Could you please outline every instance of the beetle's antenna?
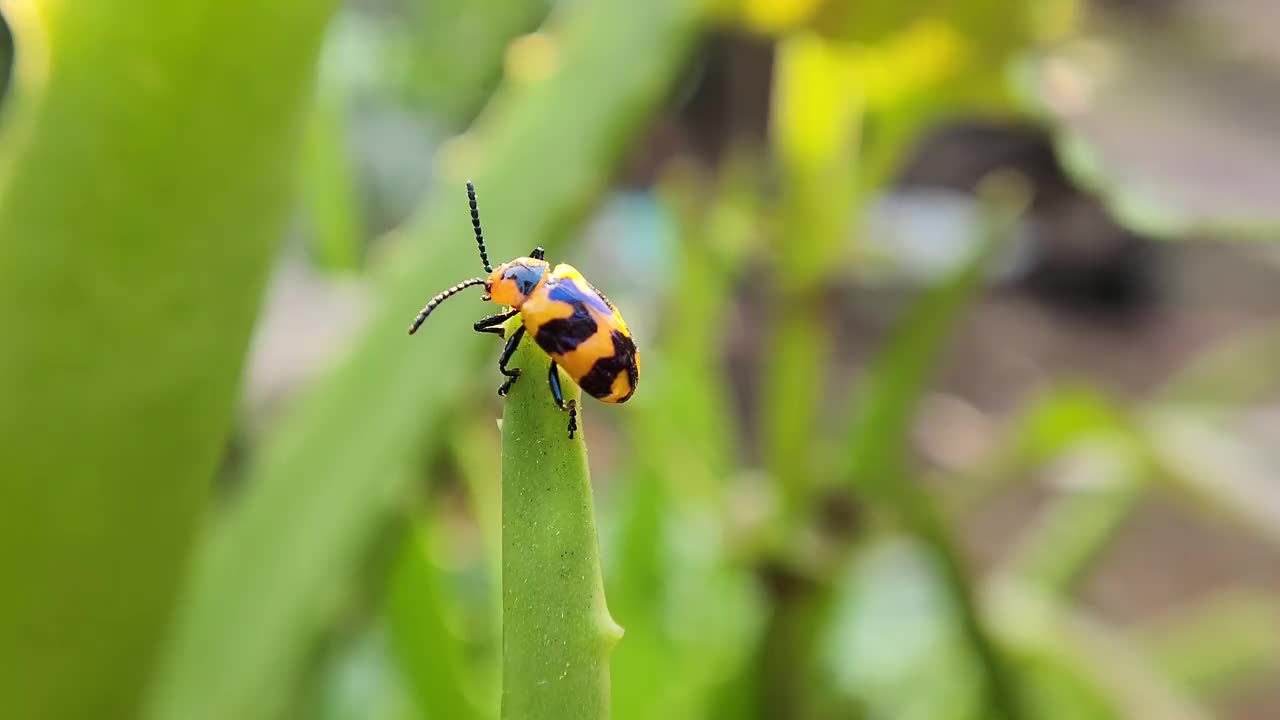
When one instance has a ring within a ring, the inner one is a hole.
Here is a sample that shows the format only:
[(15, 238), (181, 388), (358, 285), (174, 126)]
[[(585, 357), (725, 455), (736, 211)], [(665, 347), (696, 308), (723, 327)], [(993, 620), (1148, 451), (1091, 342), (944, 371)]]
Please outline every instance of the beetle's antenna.
[(479, 217), (475, 189), (474, 185), (471, 181), (467, 181), (466, 185), (471, 215), (472, 223), (477, 242), (482, 263), (486, 273), (492, 273), (493, 271), (487, 256), (486, 250)]
[(482, 278), (476, 277), (464, 281), (436, 295), (429, 301), (415, 318), (408, 330), (410, 335), (414, 334), (434, 309), (446, 299), (469, 287), (480, 285), (486, 281)]

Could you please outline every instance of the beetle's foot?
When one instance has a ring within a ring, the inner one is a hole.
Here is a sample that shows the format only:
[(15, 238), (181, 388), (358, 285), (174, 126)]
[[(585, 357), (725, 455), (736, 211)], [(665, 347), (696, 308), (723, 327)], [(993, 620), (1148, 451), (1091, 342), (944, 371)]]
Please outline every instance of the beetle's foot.
[(508, 393), (511, 387), (519, 378), (522, 370), (518, 368), (511, 369), (512, 374), (508, 376), (508, 378), (498, 389), (497, 394), (501, 397), (505, 397)]
[(569, 414), (568, 429), (569, 439), (573, 439), (578, 428), (577, 424), (576, 401), (574, 400), (570, 400), (566, 403)]

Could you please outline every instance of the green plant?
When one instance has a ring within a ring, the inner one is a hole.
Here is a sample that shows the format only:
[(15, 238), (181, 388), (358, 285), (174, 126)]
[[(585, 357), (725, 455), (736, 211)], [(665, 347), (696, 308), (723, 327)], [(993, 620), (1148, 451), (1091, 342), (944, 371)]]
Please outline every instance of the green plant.
[[(430, 291), (477, 272), (462, 192), (464, 177), (448, 166), (411, 227), (401, 232), (390, 263), (373, 269), (379, 310), (339, 368), (313, 388), (259, 449), (247, 473), (245, 495), (212, 527), (195, 563), (194, 576), (154, 689), (152, 719), (255, 718), (277, 716), (294, 698), (309, 653), (348, 601), (335, 588), (348, 587), (411, 474), (404, 471), (434, 438), (442, 437), (447, 417), (478, 384), (482, 339), (447, 308), (432, 318), (431, 342), (405, 338), (405, 325)], [(504, 84), (472, 131), (455, 143), (453, 161), (474, 179), (484, 202), (485, 226), (493, 247), (516, 253), (541, 244), (554, 254), (570, 221), (600, 188), (631, 132), (671, 79), (700, 19), (695, 6), (682, 0), (640, 4), (617, 2), (567, 6), (546, 30), (559, 49), (560, 61), (552, 73), (534, 83)], [(215, 679), (206, 674), (210, 665), (222, 669)]]
[(233, 416), (237, 385), (262, 290), (292, 194), (297, 145), (316, 57), (332, 2), (104, 2), (82, 5), (45, 0), (2, 4), (18, 44), (16, 79), (9, 92), (0, 144), (0, 320), (5, 328), (4, 350), (0, 350), (0, 588), (0, 702), (7, 717), (134, 717), (177, 589)]
[[(508, 394), (502, 421), (503, 451), (502, 484), (502, 600), (503, 644), (502, 717), (514, 719), (607, 718), (609, 713), (609, 656), (623, 632), (610, 616), (605, 600), (594, 515), (594, 506), (582, 429), (570, 440), (566, 435), (566, 414), (552, 402), (541, 371), (549, 360), (533, 341), (525, 341), (513, 357), (512, 366), (524, 369), (524, 375)], [(562, 374), (566, 400), (581, 403), (581, 390)]]

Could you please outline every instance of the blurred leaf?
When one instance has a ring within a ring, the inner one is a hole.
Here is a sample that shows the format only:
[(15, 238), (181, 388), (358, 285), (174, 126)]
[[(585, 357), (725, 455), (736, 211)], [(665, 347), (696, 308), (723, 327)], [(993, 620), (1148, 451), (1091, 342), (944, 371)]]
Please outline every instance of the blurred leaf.
[(1111, 210), (1129, 225), (1156, 236), (1180, 236), (1202, 233), (1269, 239), (1280, 224), (1280, 162), (1280, 146), (1272, 130), (1280, 119), (1280, 105), (1271, 91), (1280, 75), (1280, 60), (1257, 31), (1280, 19), (1267, 2), (1245, 12), (1206, 13), (1199, 3), (1172, 4), (1159, 24), (1124, 22), (1100, 12), (1082, 35), (1053, 49), (1028, 69), (1026, 86), (1031, 102), (1059, 122), (1059, 146), (1065, 162), (1081, 181), (1105, 195)]
[(928, 17), (914, 22), (876, 45), (859, 47), (851, 54), (849, 74), (873, 111), (887, 109), (908, 101), (914, 96), (931, 90), (945, 81), (952, 79), (969, 65), (973, 50), (966, 38), (951, 24), (940, 18)]
[(317, 693), (306, 717), (316, 720), (417, 720), (422, 717), (402, 683), (395, 666), (390, 660), (385, 634), (381, 626), (374, 625), (357, 636), (348, 650), (337, 657), (320, 673)]
[(1111, 455), (1101, 477), (1091, 476), (1094, 486), (1069, 490), (1067, 494), (1051, 503), (1032, 523), (1020, 540), (1011, 560), (1009, 571), (1018, 577), (1018, 581), (1032, 585), (1045, 592), (1065, 594), (1087, 573), (1093, 562), (1136, 508), (1143, 494), (1142, 473), (1142, 459), (1127, 455), (1118, 457)]
[[(1209, 714), (1146, 664), (1143, 657), (1120, 638), (1117, 632), (1046, 594), (1023, 589), (1010, 582), (995, 586), (984, 600), (985, 615), (1000, 622), (994, 625), (1006, 646), (1017, 647), (1020, 660), (1032, 670), (1024, 686), (1032, 717), (1071, 719), (1084, 718), (1139, 720), (1208, 720)], [(1056, 712), (1046, 712), (1045, 703), (1053, 704), (1066, 691), (1077, 696), (1076, 701)]]
[(899, 476), (904, 469), (911, 422), (935, 362), (943, 350), (945, 341), (961, 314), (980, 287), (986, 261), (1000, 245), (1012, 224), (1013, 213), (991, 202), (984, 211), (981, 227), (975, 228), (977, 242), (968, 262), (959, 267), (942, 283), (926, 291), (908, 308), (895, 334), (874, 360), (854, 405), (853, 421), (848, 438), (848, 466), (845, 473), (856, 489), (870, 499), (896, 505), (905, 504), (912, 494)]
[(1017, 655), (1020, 686), (1031, 716), (1038, 720), (1120, 720), (1128, 717), (1118, 714), (1111, 701), (1096, 684), (1092, 683), (1085, 668), (1076, 658), (1056, 652), (1051, 648), (1022, 649)]
[(941, 586), (928, 552), (903, 541), (884, 541), (866, 547), (838, 580), (833, 599), (832, 618), (820, 646), (821, 667), (843, 694), (862, 703), (869, 717), (890, 717), (900, 720), (966, 720), (977, 716), (982, 698), (976, 666), (946, 587)]
[(832, 1), (826, 3), (815, 24), (817, 30), (834, 38), (866, 44), (873, 44), (901, 30), (935, 10), (936, 3), (900, 3), (884, 2)]
[(360, 200), (353, 167), (348, 154), (343, 98), (323, 94), (314, 104), (307, 133), (307, 150), (304, 163), (305, 193), (311, 221), (310, 229), (313, 234), (313, 253), (319, 267), (332, 271), (352, 271), (360, 265), (363, 253), (364, 229), (361, 217)]
[(1128, 420), (1104, 397), (1096, 391), (1078, 386), (1063, 386), (1046, 390), (1032, 400), (1008, 424), (1010, 429), (987, 460), (957, 477), (948, 478), (943, 486), (945, 503), (953, 514), (958, 514), (1005, 488), (1008, 484), (1028, 476), (1026, 471), (1060, 458), (1075, 448), (1097, 442), (1110, 447), (1125, 433), (1133, 433)]
[(712, 707), (717, 692), (745, 667), (762, 626), (763, 612), (751, 574), (731, 559), (714, 517), (679, 509), (671, 500), (661, 501), (662, 482), (649, 473), (630, 475), (619, 525), (622, 536), (615, 540), (620, 546), (611, 561), (609, 589), (614, 613), (627, 632), (614, 657), (614, 720), (660, 720), (673, 717), (715, 717)]
[(866, 99), (868, 132), (859, 169), (860, 182), (867, 192), (876, 192), (894, 179), (906, 154), (930, 127), (960, 115), (1002, 116), (1013, 112), (1013, 96), (1008, 78), (1009, 63), (1032, 43), (1035, 29), (1029, 6), (1045, 0), (970, 0), (961, 2), (903, 4), (858, 2), (832, 4), (847, 9), (846, 16), (833, 15), (826, 31), (838, 38), (852, 35), (863, 39), (852, 55), (850, 76), (854, 90)]
[(975, 231), (977, 240), (971, 261), (957, 269), (946, 281), (922, 294), (908, 311), (893, 339), (872, 363), (865, 391), (858, 397), (848, 447), (850, 463), (844, 475), (860, 497), (876, 509), (888, 511), (928, 548), (955, 608), (968, 641), (981, 667), (986, 707), (1007, 720), (1024, 717), (1010, 674), (984, 629), (969, 588), (969, 580), (943, 519), (926, 493), (912, 481), (907, 469), (907, 442), (911, 435), (911, 422), (935, 361), (942, 351), (945, 338), (980, 286), (986, 261), (1005, 240), (1026, 198), (1015, 189), (998, 183), (987, 186), (983, 220)]
[(1166, 613), (1145, 623), (1135, 635), (1156, 666), (1176, 684), (1203, 698), (1220, 698), (1263, 673), (1280, 669), (1280, 598), (1272, 594), (1244, 591), (1226, 591), (1188, 607)]
[[(492, 373), (493, 338), (474, 336), (462, 298), (437, 313), (419, 337), (405, 338), (405, 325), (428, 296), (478, 270), (460, 177), (446, 174), (440, 192), (429, 197), (419, 225), (405, 236), (424, 240), (398, 247), (393, 272), (378, 278), (384, 306), (348, 359), (300, 403), (255, 460), (242, 501), (214, 530), (197, 568), (151, 718), (256, 718), (276, 716), (291, 694), (308, 649), (329, 623), (329, 610), (320, 602), (327, 591), (349, 585), (390, 498), (403, 488), (397, 471), (419, 451), (419, 443), (440, 433), (473, 372)], [(476, 179), (491, 251), (514, 256), (539, 243), (554, 251), (569, 221), (601, 186), (629, 136), (667, 87), (692, 37), (697, 13), (683, 0), (642, 3), (611, 2), (574, 5), (554, 29), (562, 60), (555, 73), (535, 87), (504, 88), (474, 135), (458, 141), (451, 158)], [(488, 361), (476, 363), (482, 345)]]
[(763, 33), (778, 33), (795, 29), (809, 21), (824, 4), (824, 0), (709, 0), (709, 4), (725, 17), (738, 21), (751, 31)]
[[(676, 219), (680, 241), (673, 269), (673, 284), (665, 303), (660, 342), (661, 352), (645, 367), (656, 379), (654, 391), (635, 397), (634, 430), (641, 447), (665, 447), (664, 464), (667, 469), (679, 468), (683, 477), (674, 499), (703, 507), (720, 507), (728, 474), (738, 466), (741, 452), (732, 429), (737, 421), (722, 354), (729, 335), (724, 319), (733, 310), (735, 280), (742, 262), (731, 246), (742, 241), (737, 213), (753, 218), (741, 205), (748, 201), (742, 197), (740, 168), (731, 164), (718, 180), (712, 196), (706, 198), (694, 179), (677, 171), (669, 173), (659, 189), (662, 202)], [(656, 477), (668, 481), (672, 476), (663, 472)]]
[(1275, 391), (1278, 383), (1274, 368), (1280, 365), (1280, 333), (1269, 323), (1259, 329), (1244, 332), (1218, 343), (1198, 354), (1168, 382), (1160, 390), (1158, 402), (1195, 408), (1201, 412), (1207, 412), (1216, 407), (1228, 410), (1259, 401)]
[(1132, 427), (1132, 421), (1094, 396), (1077, 391), (1051, 394), (1049, 404), (1039, 403), (1022, 428), (1022, 461), (1035, 466), (1053, 458), (1054, 479), (1063, 495), (1050, 501), (1023, 533), (1008, 562), (1018, 581), (1047, 593), (1066, 594), (1090, 569), (1093, 562), (1137, 507), (1154, 472), (1148, 452)]
[(500, 77), (506, 48), (512, 40), (521, 34), (533, 30), (554, 4), (550, 0), (410, 0), (413, 21), (405, 27), (406, 33), (399, 50), (407, 55), (407, 79), (415, 95), (422, 100), (430, 111), (455, 126), (470, 117)]
[[(492, 587), (496, 593), (501, 584), (501, 486), (499, 481), (501, 468), (501, 453), (500, 436), (495, 431), (493, 417), (481, 416), (470, 422), (456, 425), (452, 455), (466, 490), (469, 506), (479, 530)], [(495, 628), (500, 627), (500, 604), (496, 602)]]
[(813, 33), (795, 33), (780, 41), (777, 53), (771, 116), (771, 139), (779, 159), (789, 175), (802, 177), (821, 172), (842, 171), (848, 175), (857, 145), (859, 122), (863, 100), (855, 91), (856, 86), (853, 77), (856, 48), (833, 43)]
[(783, 185), (780, 205), (773, 221), (775, 232), (773, 254), (775, 287), (767, 332), (761, 423), (765, 463), (782, 499), (781, 526), (776, 541), (781, 542), (803, 520), (809, 509), (817, 464), (811, 450), (818, 428), (824, 375), (829, 364), (830, 336), (822, 310), (822, 286), (847, 244), (847, 231), (854, 213), (854, 174), (864, 100), (853, 88), (848, 68), (851, 48), (806, 31), (789, 35), (780, 42), (775, 62), (770, 127), (772, 150), (780, 166)]
[(455, 609), (452, 604), (456, 597), (451, 594), (442, 571), (432, 564), (433, 527), (417, 526), (408, 529), (390, 578), (384, 613), (390, 649), (397, 661), (405, 690), (411, 693), (422, 717), (478, 720), (484, 716), (467, 696), (468, 676), (461, 639), (450, 625), (449, 620)]
[(726, 246), (743, 241), (735, 235), (739, 225), (727, 218), (738, 210), (741, 177), (731, 168), (718, 180), (713, 196), (707, 200), (689, 172), (673, 171), (663, 180), (662, 197), (678, 220), (681, 240), (676, 283), (671, 294), (679, 311), (668, 313), (660, 351), (645, 355), (646, 391), (630, 402), (630, 460), (616, 506), (619, 510), (610, 544), (608, 583), (611, 609), (628, 631), (614, 658), (614, 720), (658, 720), (674, 717), (712, 717), (717, 692), (742, 670), (758, 635), (763, 613), (751, 574), (735, 556), (724, 531), (726, 503), (731, 496), (730, 475), (738, 460), (729, 388), (719, 355), (726, 339), (723, 319), (732, 301), (731, 283), (740, 261), (724, 254)]
[[(782, 315), (782, 326), (799, 328), (802, 318), (815, 314), (793, 305), (804, 300), (831, 274), (831, 266), (845, 248), (853, 214), (857, 212), (854, 182), (865, 98), (855, 84), (853, 63), (855, 48), (829, 41), (813, 33), (793, 33), (779, 42), (775, 62), (770, 114), (770, 142), (784, 181), (780, 211), (776, 223), (774, 263), (787, 312)], [(820, 346), (809, 338), (795, 338), (799, 342), (783, 343), (820, 357), (823, 353)], [(815, 375), (811, 371), (806, 378), (811, 385)]]
[(0, 356), (0, 393), (6, 407), (0, 430), (0, 604), (0, 692), (6, 716), (21, 718), (133, 717), (161, 633), (167, 624), (189, 541), (226, 442), (239, 377), (266, 275), (291, 196), (298, 138), (319, 45), (332, 2), (225, 3), (160, 1), (75, 3), (9, 0), (1, 5), (21, 47), (15, 82), (6, 100), (4, 134), (0, 142), (0, 319), (6, 331)]
[(1120, 410), (1095, 390), (1077, 386), (1065, 386), (1045, 393), (1037, 399), (1020, 419), (1014, 425), (1018, 430), (1017, 452), (1032, 463), (1040, 463), (1059, 455), (1065, 450), (1084, 442), (1094, 441), (1123, 444), (1129, 425)]
[(1273, 463), (1262, 449), (1216, 427), (1220, 421), (1183, 409), (1159, 409), (1149, 413), (1139, 421), (1160, 479), (1192, 500), (1194, 507), (1211, 510), (1219, 517), (1225, 517), (1275, 547), (1280, 547), (1280, 496), (1275, 492)]

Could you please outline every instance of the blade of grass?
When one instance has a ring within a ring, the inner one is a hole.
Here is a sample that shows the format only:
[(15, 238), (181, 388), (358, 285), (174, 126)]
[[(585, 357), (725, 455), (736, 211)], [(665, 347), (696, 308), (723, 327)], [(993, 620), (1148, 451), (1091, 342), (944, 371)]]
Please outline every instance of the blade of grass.
[(1061, 603), (1051, 596), (1019, 587), (1012, 583), (996, 583), (988, 586), (983, 599), (984, 614), (995, 622), (990, 623), (1007, 645), (1030, 649), (1057, 658), (1064, 668), (1073, 668), (1085, 674), (1092, 685), (1103, 690), (1117, 710), (1117, 715), (1128, 720), (1208, 720), (1212, 715), (1181, 693), (1156, 671), (1144, 662), (1144, 658), (1112, 629), (1100, 623), (1089, 615)]
[(1263, 451), (1222, 430), (1210, 419), (1185, 410), (1160, 409), (1146, 414), (1139, 422), (1158, 480), (1192, 502), (1190, 506), (1221, 518), (1230, 518), (1237, 526), (1273, 547), (1280, 547), (1280, 498), (1275, 493), (1270, 462)]
[(1149, 456), (1126, 416), (1117, 411), (1106, 426), (1095, 426), (1089, 435), (1078, 440), (1072, 452), (1062, 459), (1067, 463), (1062, 469), (1073, 474), (1066, 477), (1063, 497), (1053, 499), (1024, 532), (1008, 562), (1008, 571), (1016, 575), (1019, 582), (1051, 594), (1065, 595), (1085, 576), (1115, 534), (1130, 517), (1144, 496), (1154, 472)]
[(0, 586), (0, 715), (19, 718), (135, 717), (144, 679), (172, 609), (187, 551), (231, 424), (239, 376), (270, 260), (292, 195), (297, 140), (319, 45), (333, 2), (80, 2), (10, 1), (1, 4), (19, 42), (18, 75), (7, 98), (0, 150), (0, 323), (6, 332), (0, 352)]
[(1220, 699), (1236, 689), (1242, 682), (1280, 668), (1280, 599), (1272, 593), (1243, 590), (1231, 590), (1214, 595), (1187, 608), (1181, 608), (1146, 622), (1132, 635), (1155, 665), (1174, 683), (1201, 698)]
[(1073, 491), (1048, 507), (1019, 544), (1008, 571), (1018, 575), (1019, 581), (1035, 586), (1042, 591), (1066, 595), (1086, 573), (1114, 535), (1129, 518), (1143, 496), (1144, 486), (1141, 478), (1128, 476), (1109, 479), (1109, 486)]
[(850, 463), (846, 475), (854, 490), (876, 508), (883, 508), (894, 516), (932, 552), (937, 568), (959, 616), (960, 623), (982, 669), (987, 706), (997, 715), (1008, 720), (1024, 718), (1014, 682), (981, 621), (969, 586), (970, 581), (942, 517), (925, 491), (913, 482), (906, 466), (912, 417), (946, 337), (981, 284), (988, 258), (1004, 243), (1023, 198), (1006, 193), (1011, 189), (992, 185), (990, 191), (1003, 193), (989, 198), (984, 205), (983, 223), (974, 256), (941, 285), (931, 289), (914, 303), (903, 322), (901, 331), (874, 363), (869, 375), (869, 390), (859, 399), (849, 441)]
[(782, 546), (807, 518), (814, 490), (815, 462), (812, 439), (818, 434), (824, 376), (831, 344), (827, 317), (823, 316), (822, 290), (834, 261), (844, 250), (855, 211), (854, 177), (861, 137), (862, 97), (850, 87), (847, 75), (850, 47), (808, 32), (792, 33), (779, 43), (774, 73), (770, 129), (772, 146), (783, 173), (783, 195), (775, 218), (777, 295), (767, 348), (762, 423), (766, 465), (776, 484), (782, 502), (781, 525), (775, 541)]
[(965, 470), (934, 483), (940, 487), (948, 514), (959, 515), (1028, 475), (1031, 470), (1055, 460), (1082, 444), (1128, 432), (1128, 421), (1109, 400), (1091, 389), (1075, 386), (1063, 386), (1047, 389), (1023, 408), (1007, 424), (1008, 430), (987, 458), (979, 462), (977, 468)]
[(501, 717), (513, 720), (605, 720), (609, 715), (609, 656), (623, 633), (606, 608), (585, 443), (581, 390), (562, 373), (565, 401), (579, 404), (578, 430), (573, 439), (568, 438), (567, 415), (555, 405), (543, 377), (549, 360), (534, 342), (524, 341), (511, 364), (524, 370), (524, 377), (510, 389), (503, 416), (502, 519), (503, 676)]
[(321, 269), (336, 272), (348, 272), (357, 269), (362, 262), (364, 237), (360, 197), (355, 170), (349, 158), (347, 145), (345, 96), (339, 88), (323, 91), (313, 106), (306, 135), (306, 152), (304, 157), (305, 195), (311, 222), (313, 260)]
[[(421, 439), (436, 437), (475, 370), (482, 341), (471, 332), (462, 299), (433, 316), (429, 341), (405, 338), (405, 324), (427, 296), (478, 270), (460, 177), (446, 177), (407, 236), (421, 240), (399, 246), (391, 272), (377, 278), (384, 306), (346, 361), (304, 398), (262, 449), (250, 470), (244, 498), (214, 530), (200, 557), (152, 709), (151, 720), (250, 719), (277, 715), (293, 692), (308, 650), (330, 620), (322, 599), (331, 588), (351, 582), (389, 498), (404, 487), (396, 473), (419, 452)], [(683, 0), (636, 3), (619, 1), (568, 4), (549, 38), (558, 48), (559, 64), (540, 82), (502, 88), (472, 136), (454, 149), (478, 185), (491, 250), (514, 255), (541, 243), (553, 251), (567, 223), (606, 180), (625, 143), (669, 85), (697, 27), (699, 7)]]
[[(1113, 475), (1107, 485), (1074, 490), (1053, 504), (1024, 535), (1010, 566), (1022, 579), (1047, 592), (1066, 593), (1085, 572), (1140, 502), (1150, 482), (1163, 479), (1182, 487), (1196, 484), (1185, 480), (1185, 465), (1162, 457), (1160, 436), (1161, 408), (1194, 409), (1202, 424), (1236, 410), (1239, 404), (1264, 393), (1275, 381), (1263, 370), (1280, 347), (1274, 330), (1267, 328), (1261, 331), (1246, 333), (1200, 355), (1161, 388), (1150, 404), (1157, 410), (1146, 412), (1147, 426), (1093, 394), (1053, 392), (1036, 402), (1013, 427), (1017, 428), (1010, 457), (1001, 472), (986, 472), (982, 488), (964, 482), (967, 505), (994, 489), (991, 484), (1014, 476), (1013, 470), (1041, 463), (1067, 450), (1090, 453), (1087, 457), (1104, 460), (1103, 466), (1091, 465), (1089, 474), (1096, 479), (1100, 471)], [(1267, 503), (1247, 503), (1230, 499), (1232, 493), (1217, 488), (1237, 489), (1249, 483), (1215, 483), (1203, 485), (1215, 489), (1206, 494), (1217, 503), (1229, 507), (1266, 507)], [(1174, 447), (1196, 447), (1198, 456), (1203, 454), (1203, 444), (1173, 443)], [(1238, 461), (1216, 467), (1240, 467)], [(1240, 459), (1241, 453), (1227, 453), (1228, 458)], [(1270, 525), (1255, 520), (1250, 525)]]

